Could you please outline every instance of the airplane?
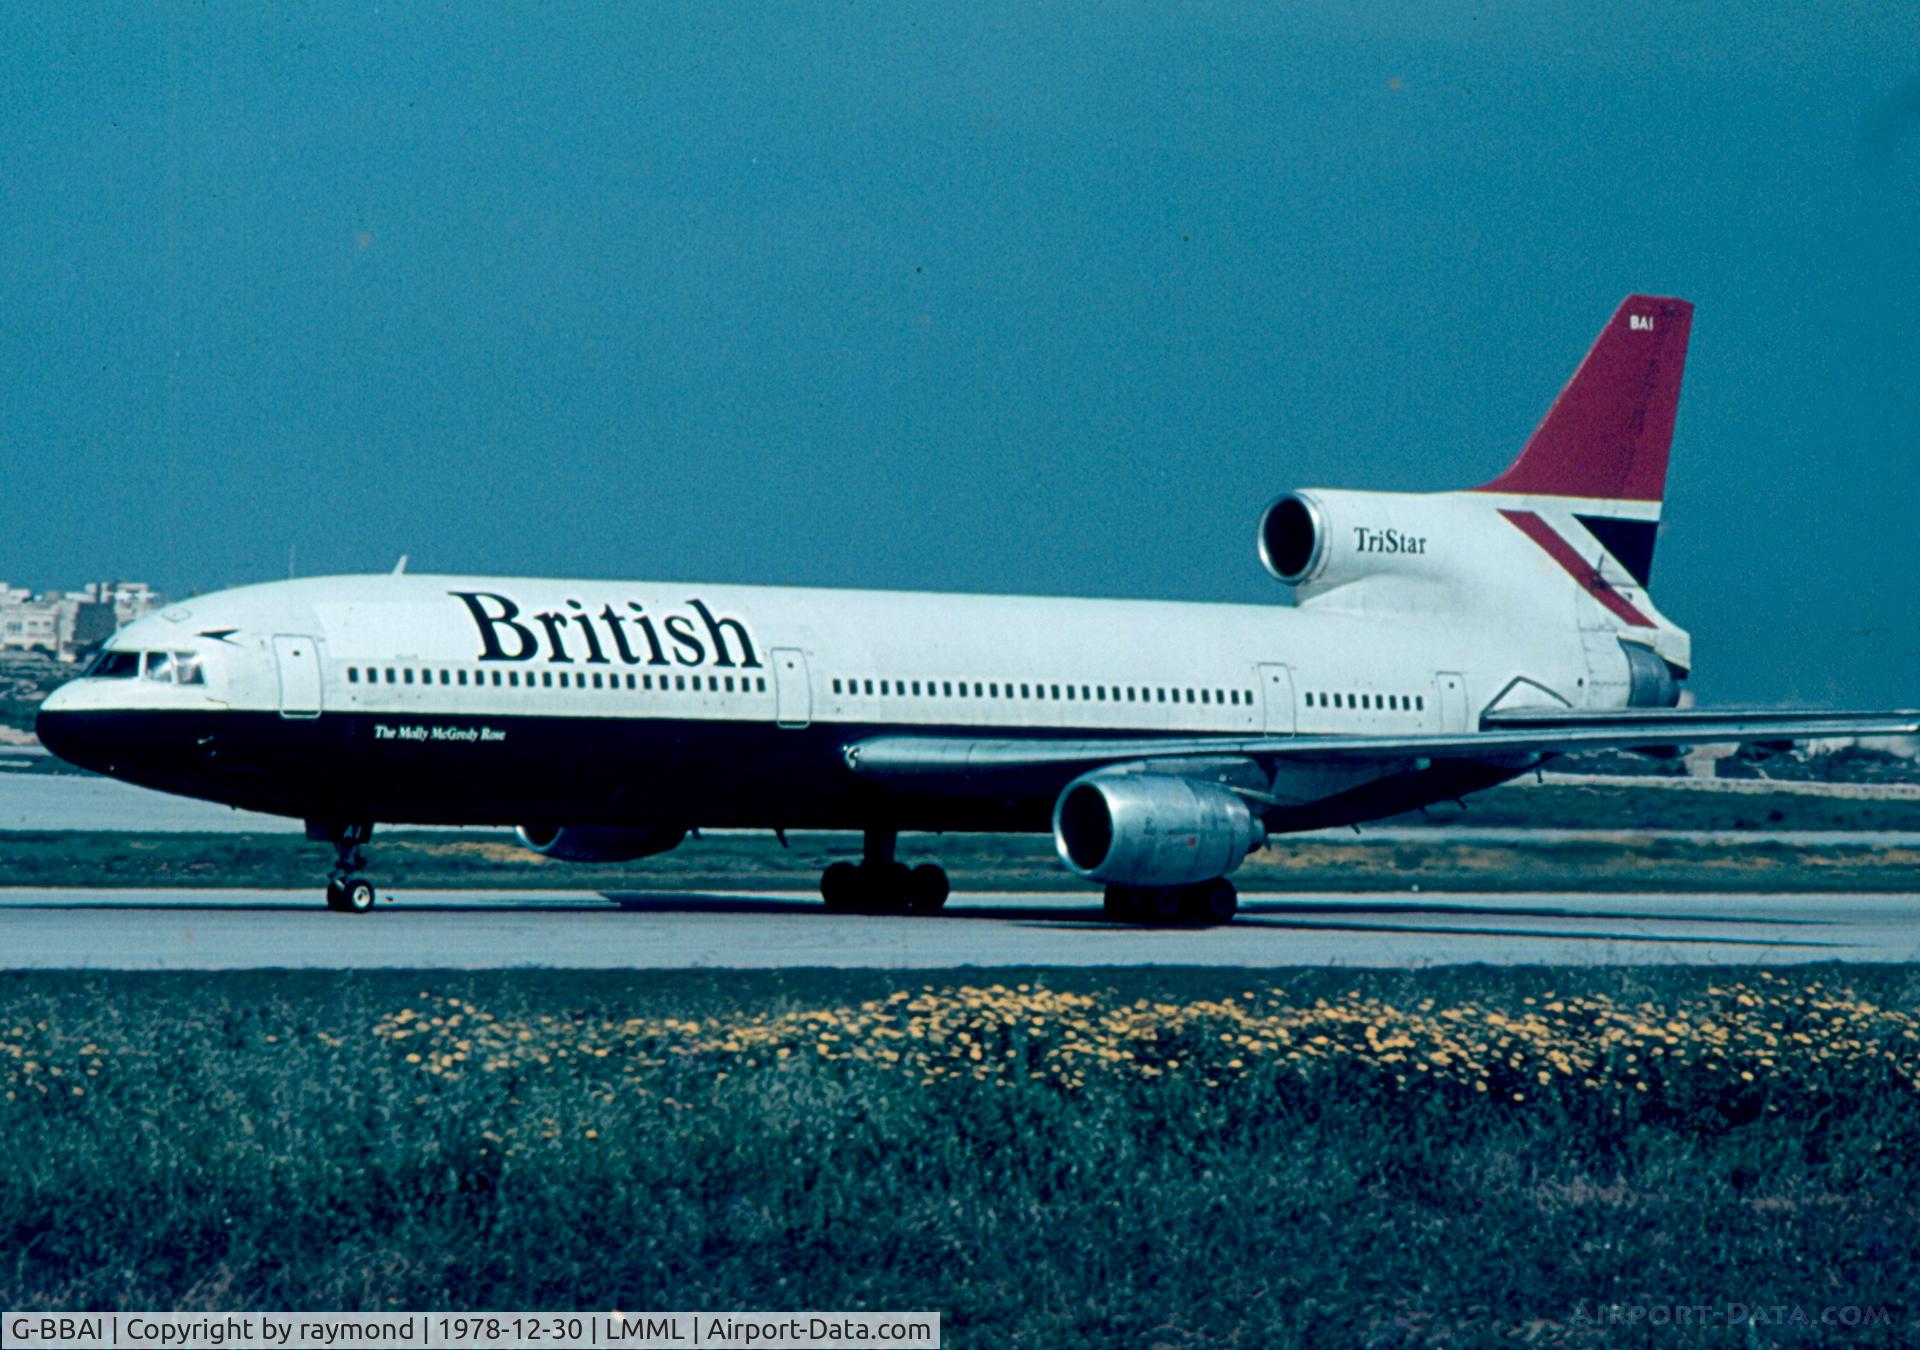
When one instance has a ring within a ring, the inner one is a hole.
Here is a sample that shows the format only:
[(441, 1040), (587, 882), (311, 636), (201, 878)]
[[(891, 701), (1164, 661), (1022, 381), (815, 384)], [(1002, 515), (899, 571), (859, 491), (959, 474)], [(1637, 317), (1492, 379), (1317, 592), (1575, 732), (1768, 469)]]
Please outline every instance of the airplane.
[(1257, 554), (1294, 603), (1261, 605), (411, 574), (332, 576), (253, 585), (197, 596), (131, 623), (42, 705), (36, 733), (62, 759), (149, 788), (304, 820), (309, 838), (335, 848), (324, 894), (330, 909), (364, 914), (376, 901), (364, 851), (376, 823), (514, 827), (526, 848), (558, 860), (623, 862), (667, 851), (698, 828), (860, 830), (863, 860), (829, 865), (819, 887), (831, 910), (927, 914), (948, 899), (945, 871), (896, 858), (901, 832), (1051, 832), (1064, 867), (1103, 888), (1105, 914), (1128, 923), (1219, 924), (1236, 913), (1235, 868), (1276, 835), (1380, 818), (1497, 785), (1569, 751), (1614, 747), (1660, 753), (1701, 741), (1775, 745), (1816, 737), (1904, 735), (1920, 731), (1920, 714), (1678, 708), (1679, 686), (1692, 668), (1690, 636), (1657, 609), (1649, 588), (1693, 305), (1676, 297), (1627, 296), (1510, 467), (1477, 489), (1427, 494), (1303, 488), (1277, 497), (1258, 518)]

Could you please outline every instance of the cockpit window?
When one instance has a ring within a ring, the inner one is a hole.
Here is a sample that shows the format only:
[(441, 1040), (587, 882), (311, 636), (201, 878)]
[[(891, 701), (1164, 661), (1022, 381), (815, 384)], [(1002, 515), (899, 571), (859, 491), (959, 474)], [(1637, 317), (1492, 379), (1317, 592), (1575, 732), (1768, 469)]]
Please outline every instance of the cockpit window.
[(204, 685), (206, 681), (205, 665), (201, 654), (184, 651), (160, 651), (144, 652), (108, 650), (101, 652), (87, 672), (88, 678), (107, 679), (143, 678), (150, 681), (187, 685)]
[(140, 669), (140, 653), (127, 651), (103, 650), (87, 672), (88, 678), (109, 679), (123, 678), (128, 679), (137, 677)]

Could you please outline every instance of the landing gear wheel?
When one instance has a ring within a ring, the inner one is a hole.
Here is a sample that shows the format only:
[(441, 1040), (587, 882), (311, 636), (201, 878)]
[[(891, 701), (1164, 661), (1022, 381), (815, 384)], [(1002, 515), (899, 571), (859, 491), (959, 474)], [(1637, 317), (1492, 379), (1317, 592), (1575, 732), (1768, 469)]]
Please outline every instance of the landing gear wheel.
[(1237, 911), (1237, 889), (1223, 877), (1201, 883), (1185, 888), (1182, 907), (1184, 919), (1198, 926), (1215, 926), (1229, 923)]
[(942, 909), (950, 894), (950, 884), (946, 873), (939, 866), (929, 863), (913, 867), (909, 875), (907, 889), (909, 909), (915, 913), (933, 913)]
[(1138, 923), (1142, 916), (1141, 892), (1135, 888), (1118, 885), (1108, 885), (1105, 890), (1103, 901), (1103, 909), (1106, 919), (1120, 923)]
[(827, 908), (832, 911), (845, 912), (859, 907), (862, 890), (861, 870), (852, 863), (841, 861), (829, 865), (823, 873), (820, 885), (821, 894)]
[(1140, 916), (1145, 922), (1159, 926), (1167, 926), (1178, 922), (1183, 916), (1183, 889), (1174, 887), (1154, 887), (1140, 891)]
[(324, 896), (327, 907), (335, 912), (366, 913), (375, 907), (376, 896), (372, 883), (356, 876), (367, 864), (362, 848), (372, 837), (374, 827), (371, 822), (308, 820), (306, 824), (307, 838), (332, 844), (335, 852), (335, 863), (329, 874)]
[(825, 869), (821, 881), (821, 894), (829, 911), (875, 914), (931, 913), (943, 907), (951, 891), (945, 871), (932, 863), (910, 868), (896, 860), (897, 831), (876, 826), (865, 831), (861, 863), (835, 862)]
[(872, 913), (895, 914), (907, 912), (913, 892), (913, 871), (903, 863), (891, 862), (866, 868), (867, 900), (866, 908)]
[(1106, 888), (1103, 905), (1105, 917), (1115, 922), (1161, 926), (1177, 925), (1212, 926), (1230, 922), (1237, 910), (1237, 889), (1223, 877), (1211, 881), (1176, 887), (1138, 887), (1110, 885)]

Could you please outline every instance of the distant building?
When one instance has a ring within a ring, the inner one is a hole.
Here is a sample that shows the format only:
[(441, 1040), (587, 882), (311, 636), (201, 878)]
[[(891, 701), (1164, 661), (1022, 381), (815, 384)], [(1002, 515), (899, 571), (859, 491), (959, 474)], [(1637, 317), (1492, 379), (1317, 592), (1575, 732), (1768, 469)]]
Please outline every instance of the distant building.
[(159, 606), (162, 598), (146, 583), (96, 582), (72, 591), (35, 592), (0, 582), (0, 652), (38, 651), (68, 662), (85, 658), (118, 629)]

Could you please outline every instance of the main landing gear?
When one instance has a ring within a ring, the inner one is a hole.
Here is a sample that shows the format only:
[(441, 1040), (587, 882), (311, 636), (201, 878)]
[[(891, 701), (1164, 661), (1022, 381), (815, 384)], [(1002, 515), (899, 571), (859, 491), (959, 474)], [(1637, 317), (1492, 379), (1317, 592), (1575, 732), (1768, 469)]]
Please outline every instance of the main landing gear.
[(947, 876), (941, 867), (928, 863), (909, 868), (895, 859), (897, 832), (890, 830), (868, 830), (864, 836), (863, 860), (857, 865), (843, 861), (831, 864), (822, 875), (820, 887), (827, 909), (838, 912), (881, 913), (934, 913), (944, 906), (951, 890)]
[(337, 912), (365, 914), (374, 908), (376, 896), (374, 884), (365, 877), (356, 875), (366, 867), (366, 860), (361, 847), (372, 838), (373, 826), (371, 822), (358, 823), (308, 822), (308, 838), (333, 844), (337, 860), (328, 875), (325, 897), (326, 907)]
[(1224, 877), (1189, 885), (1170, 887), (1135, 887), (1110, 885), (1105, 890), (1104, 909), (1106, 917), (1118, 922), (1156, 926), (1215, 926), (1230, 922), (1237, 910), (1237, 888)]

